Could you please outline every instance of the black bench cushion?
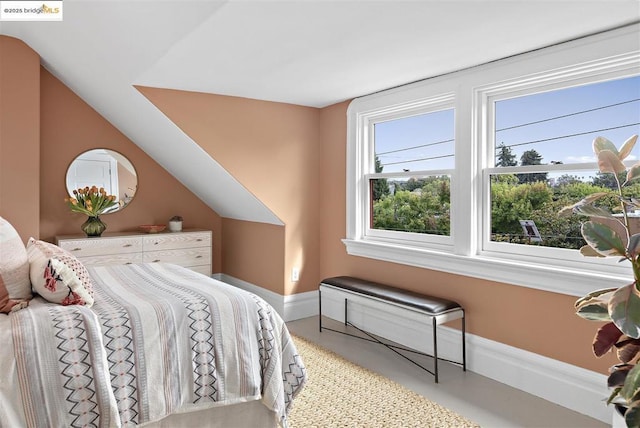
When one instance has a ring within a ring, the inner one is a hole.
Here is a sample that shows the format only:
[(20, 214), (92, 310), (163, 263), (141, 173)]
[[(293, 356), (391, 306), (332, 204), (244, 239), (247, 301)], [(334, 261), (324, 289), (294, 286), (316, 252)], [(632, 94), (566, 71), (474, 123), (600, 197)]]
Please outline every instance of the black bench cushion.
[(387, 285), (348, 276), (338, 276), (322, 280), (321, 283), (389, 301), (415, 308), (432, 315), (437, 315), (458, 309), (462, 309), (460, 305), (454, 301), (425, 295), (418, 293), (393, 287)]

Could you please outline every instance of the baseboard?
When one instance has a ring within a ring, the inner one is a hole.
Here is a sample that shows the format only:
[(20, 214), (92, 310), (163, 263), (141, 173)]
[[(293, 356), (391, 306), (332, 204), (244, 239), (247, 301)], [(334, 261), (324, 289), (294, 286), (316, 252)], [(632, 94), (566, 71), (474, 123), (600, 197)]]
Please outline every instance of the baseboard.
[[(471, 334), (467, 334), (467, 370), (474, 372), (606, 423), (611, 423), (613, 408), (604, 404), (609, 392), (606, 387), (606, 375), (588, 370)], [(366, 326), (369, 332), (423, 352), (432, 353), (432, 340), (429, 327), (424, 328), (424, 319), (415, 313), (381, 303), (349, 301), (349, 318), (355, 325)], [(223, 274), (213, 274), (214, 278), (256, 294), (272, 305), (286, 322), (318, 315), (318, 291), (284, 296), (239, 279)], [(440, 326), (438, 331), (438, 353), (442, 358), (457, 361), (461, 360), (461, 332), (455, 328)], [(344, 322), (344, 293), (332, 290), (322, 292), (322, 315), (338, 321)]]
[(221, 273), (212, 274), (213, 278), (235, 286), (239, 288), (253, 293), (264, 299), (268, 303), (272, 306), (285, 321), (292, 321), (298, 319), (307, 318), (318, 314), (318, 302), (317, 291), (293, 294), (295, 295), (284, 296), (235, 277)]

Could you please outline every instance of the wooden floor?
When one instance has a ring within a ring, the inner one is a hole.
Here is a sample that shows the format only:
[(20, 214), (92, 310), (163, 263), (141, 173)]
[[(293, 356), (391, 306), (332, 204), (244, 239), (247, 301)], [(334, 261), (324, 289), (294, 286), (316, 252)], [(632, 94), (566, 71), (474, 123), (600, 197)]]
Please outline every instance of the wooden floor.
[[(463, 372), (460, 367), (445, 363), (440, 363), (440, 382), (435, 384), (432, 376), (408, 361), (379, 345), (330, 331), (318, 332), (318, 317), (312, 317), (287, 323), (290, 332), (320, 345), (341, 355), (350, 361), (377, 372), (487, 428), (497, 427), (584, 428), (596, 427), (601, 428), (610, 426), (599, 421), (472, 372)], [(328, 319), (322, 324), (338, 329), (343, 328), (342, 324)], [(426, 358), (424, 364), (428, 367), (432, 362)]]

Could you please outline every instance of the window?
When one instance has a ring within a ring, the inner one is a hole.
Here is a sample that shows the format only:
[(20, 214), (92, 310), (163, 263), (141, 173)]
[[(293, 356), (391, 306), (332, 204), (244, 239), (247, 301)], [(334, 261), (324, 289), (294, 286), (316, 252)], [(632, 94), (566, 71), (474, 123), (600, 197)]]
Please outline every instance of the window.
[(454, 164), (454, 110), (450, 108), (439, 110), (443, 105), (451, 104), (446, 100), (440, 99), (434, 102), (425, 102), (421, 110), (437, 110), (416, 114), (413, 110), (409, 116), (403, 116), (403, 112), (396, 112), (397, 118), (373, 122), (372, 143), (373, 159), (369, 160), (369, 173), (364, 175), (368, 186), (370, 220), (365, 235), (423, 242), (446, 243), (450, 233), (450, 179)]
[[(631, 135), (640, 132), (640, 47), (636, 38), (640, 27), (636, 25), (431, 79), (354, 100), (348, 110), (347, 191), (347, 236), (344, 242), (350, 254), (579, 296), (597, 287), (604, 276), (628, 282), (629, 267), (606, 260), (585, 259), (575, 248), (580, 247), (579, 219), (557, 220), (557, 212), (566, 202), (571, 204), (607, 181), (598, 174), (591, 143), (596, 136), (604, 136), (619, 146)], [(640, 160), (640, 145), (629, 159)]]
[[(640, 133), (640, 76), (634, 76), (509, 98), (507, 93), (491, 97), (488, 118), (494, 128), (491, 134), (494, 153), (487, 153), (489, 198), (485, 203), (489, 207), (490, 229), (485, 248), (509, 252), (530, 250), (515, 247), (506, 243), (530, 246), (577, 249), (586, 244), (580, 233), (581, 219), (577, 217), (560, 218), (555, 214), (563, 207), (576, 202), (590, 194), (615, 188), (614, 178), (607, 174), (599, 174), (591, 142), (601, 134), (619, 146), (631, 135)], [(520, 225), (524, 220), (540, 231), (534, 240)], [(625, 187), (628, 196), (640, 196), (640, 183)], [(640, 146), (636, 146), (629, 158), (628, 167), (640, 158)], [(608, 208), (614, 208), (620, 204), (610, 199)]]

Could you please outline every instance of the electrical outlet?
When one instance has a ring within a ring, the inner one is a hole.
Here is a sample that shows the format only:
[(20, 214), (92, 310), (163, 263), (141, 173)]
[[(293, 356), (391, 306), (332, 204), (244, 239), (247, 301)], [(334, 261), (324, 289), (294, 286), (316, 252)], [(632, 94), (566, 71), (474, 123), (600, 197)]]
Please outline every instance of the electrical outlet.
[(296, 267), (295, 266), (292, 270), (291, 275), (291, 280), (292, 282), (296, 282), (299, 281), (299, 269)]

